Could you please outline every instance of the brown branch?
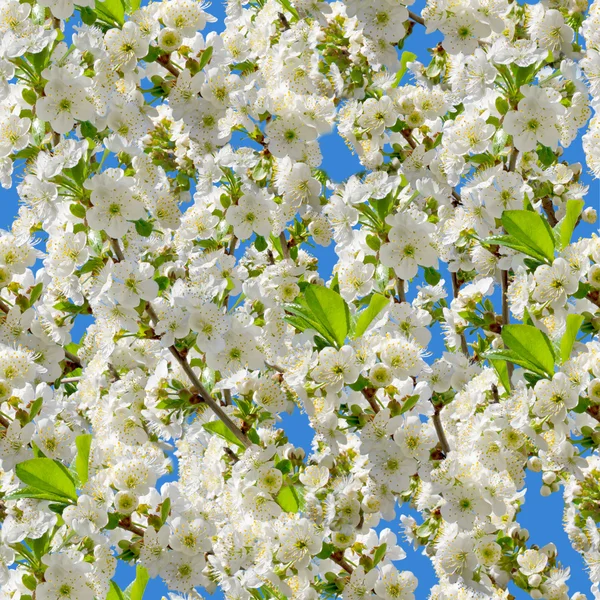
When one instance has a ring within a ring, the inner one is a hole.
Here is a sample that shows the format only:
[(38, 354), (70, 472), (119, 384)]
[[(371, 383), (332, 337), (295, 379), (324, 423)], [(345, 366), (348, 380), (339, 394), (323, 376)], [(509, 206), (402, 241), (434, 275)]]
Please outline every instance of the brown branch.
[(558, 224), (558, 220), (556, 216), (554, 207), (552, 202), (549, 197), (545, 197), (542, 201), (542, 207), (547, 216), (550, 226), (553, 227)]
[(330, 557), (333, 562), (334, 562), (344, 569), (348, 574), (352, 574), (354, 570), (353, 568), (347, 561), (344, 557), (343, 551), (337, 551), (332, 553)]
[(143, 529), (133, 523), (130, 517), (125, 517), (118, 522), (118, 523), (121, 528), (131, 532), (141, 537), (143, 537), (145, 533)]
[(432, 419), (437, 436), (443, 451), (446, 456), (448, 455), (451, 450), (446, 436), (442, 424), (440, 415), (442, 406), (434, 406), (434, 413)]
[[(454, 299), (458, 298), (461, 284), (458, 279), (458, 276), (456, 272), (452, 272), (451, 275), (453, 291), (453, 297)], [(466, 338), (464, 331), (459, 334), (461, 343), (461, 350), (464, 355), (468, 358), (470, 358), (468, 346)]]
[(402, 303), (406, 302), (405, 285), (405, 283), (403, 279), (399, 278), (397, 278), (397, 286), (396, 284), (398, 298), (400, 303)]
[(289, 246), (287, 240), (285, 236), (285, 232), (282, 231), (279, 236), (279, 240), (281, 245), (282, 250), (282, 254), (285, 260), (286, 259), (290, 259), (290, 253)]
[(365, 398), (374, 412), (377, 413), (381, 410), (375, 398), (375, 390), (372, 388), (363, 388), (362, 393)]
[(415, 13), (409, 10), (408, 13), (411, 20), (425, 27), (425, 23), (423, 18)]
[[(169, 350), (196, 389), (202, 399), (216, 415), (234, 435), (246, 448), (250, 447), (252, 443), (249, 439), (230, 418), (223, 410), (217, 401), (213, 399), (196, 375), (192, 368), (185, 358), (180, 353), (173, 344)], [(160, 320), (149, 302), (146, 306), (146, 311), (155, 325)]]

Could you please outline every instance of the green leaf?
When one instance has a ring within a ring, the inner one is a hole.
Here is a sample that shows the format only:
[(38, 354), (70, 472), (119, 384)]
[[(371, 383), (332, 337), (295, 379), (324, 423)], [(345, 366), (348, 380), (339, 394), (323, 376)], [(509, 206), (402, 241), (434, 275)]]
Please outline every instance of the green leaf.
[(537, 252), (529, 246), (524, 244), (513, 236), (509, 235), (490, 236), (481, 242), (486, 247), (497, 245), (508, 247), (517, 251), (528, 255), (543, 263), (547, 262), (546, 257)]
[(268, 248), (267, 243), (264, 237), (260, 236), (257, 235), (254, 244), (255, 247), (258, 252), (262, 252)]
[(124, 0), (125, 9), (127, 14), (131, 14), (135, 12), (139, 9), (141, 4), (141, 0)]
[(169, 497), (167, 497), (163, 502), (161, 506), (161, 520), (163, 524), (165, 523), (170, 513), (171, 506), (171, 502)]
[(276, 464), (275, 467), (277, 469), (283, 474), (287, 474), (293, 470), (293, 466), (290, 460), (286, 459), (283, 459)]
[(537, 366), (541, 371), (550, 376), (554, 373), (555, 358), (552, 344), (546, 335), (540, 330), (533, 326), (522, 324), (503, 325), (501, 336), (506, 346), (522, 358)]
[(335, 550), (335, 546), (332, 544), (324, 542), (321, 551), (315, 556), (318, 558), (322, 560), (329, 558), (333, 553)]
[(292, 513), (297, 513), (299, 508), (299, 503), (296, 492), (293, 487), (287, 486), (282, 487), (277, 496), (276, 500), (279, 505), (285, 512)]
[(210, 432), (214, 433), (229, 442), (234, 444), (244, 449), (244, 445), (237, 438), (227, 427), (222, 421), (211, 421), (203, 424), (204, 429)]
[(400, 66), (395, 78), (394, 83), (394, 87), (398, 87), (403, 77), (408, 69), (408, 63), (416, 60), (417, 56), (413, 53), (405, 50), (402, 54), (400, 61)]
[(148, 237), (152, 234), (153, 230), (153, 224), (143, 219), (135, 220), (135, 227), (136, 231), (140, 236), (144, 237)]
[(93, 25), (96, 20), (96, 15), (95, 11), (91, 8), (86, 6), (87, 7), (80, 7), (80, 12), (81, 20), (87, 25)]
[(23, 462), (16, 465), (15, 470), (17, 476), (21, 481), (27, 485), (42, 491), (58, 496), (63, 500), (68, 499), (75, 501), (78, 499), (74, 482), (68, 470), (60, 462), (47, 458), (35, 458)]
[(383, 558), (384, 557), (387, 550), (387, 544), (385, 543), (379, 546), (375, 552), (373, 556), (373, 563), (375, 567)]
[(570, 244), (571, 238), (584, 205), (584, 201), (582, 200), (568, 199), (566, 206), (566, 214), (556, 226), (554, 229), (557, 234), (559, 245), (559, 249), (562, 250)]
[(496, 350), (492, 352), (485, 353), (484, 357), (490, 361), (508, 361), (520, 366), (541, 376), (547, 375), (538, 366), (522, 357), (517, 353), (511, 350), (505, 350)]
[(505, 360), (490, 359), (490, 362), (495, 370), (498, 376), (500, 382), (506, 391), (510, 392), (511, 388), (507, 365)]
[(584, 316), (577, 314), (569, 314), (566, 318), (566, 329), (561, 340), (560, 347), (561, 360), (563, 363), (569, 360), (576, 337), (584, 320)]
[(276, 0), (297, 19), (299, 19), (299, 15), (297, 11), (292, 5), (290, 1), (291, 0)]
[(82, 486), (88, 481), (89, 469), (89, 457), (92, 439), (92, 434), (83, 434), (76, 437), (77, 456), (75, 461), (76, 471)]
[(424, 278), (426, 282), (430, 285), (434, 286), (438, 284), (441, 279), (441, 275), (439, 271), (432, 267), (424, 267)]
[(125, 600), (123, 593), (117, 584), (111, 579), (109, 591), (106, 597), (106, 600)]
[(531, 211), (521, 210), (512, 210), (503, 212), (502, 219), (502, 223), (506, 231), (521, 243), (546, 259), (550, 263), (554, 261), (555, 242), (553, 233), (546, 220), (537, 213)]
[(32, 105), (36, 104), (37, 98), (37, 94), (32, 90), (28, 88), (23, 88), (23, 89), (21, 94), (23, 98), (28, 104)]
[(203, 52), (200, 58), (198, 69), (199, 71), (203, 69), (209, 62), (212, 57), (213, 53), (213, 46), (208, 46)]
[(321, 335), (326, 343), (325, 345), (335, 346), (336, 342), (322, 324), (316, 320), (303, 298), (299, 297), (294, 305), (288, 305), (286, 308), (287, 312), (292, 314), (285, 317), (286, 321), (295, 327), (300, 331), (304, 331), (308, 329), (312, 329)]
[(400, 410), (398, 414), (403, 414), (407, 412), (413, 408), (418, 402), (421, 396), (417, 395), (411, 395), (405, 402)]
[(45, 500), (53, 502), (64, 502), (65, 498), (64, 496), (47, 492), (31, 486), (27, 486), (8, 495), (3, 499), (8, 500), (14, 500), (26, 498), (31, 498), (41, 500)]
[(71, 213), (75, 216), (79, 218), (84, 219), (86, 215), (86, 210), (84, 206), (80, 204), (75, 203), (69, 205), (69, 209)]
[(509, 107), (509, 105), (506, 99), (500, 96), (496, 99), (495, 104), (496, 108), (501, 115), (505, 115), (508, 111)]
[(124, 24), (125, 8), (121, 0), (103, 0), (105, 1), (96, 0), (95, 6), (99, 18), (110, 23), (113, 21), (121, 26)]
[(149, 580), (149, 575), (147, 569), (141, 565), (139, 563), (136, 568), (136, 577), (133, 583), (128, 587), (129, 595), (129, 600), (142, 600), (143, 598), (145, 589)]
[(350, 316), (348, 306), (342, 297), (335, 292), (325, 287), (312, 284), (309, 284), (303, 293), (308, 306), (317, 320), (321, 323), (336, 342), (339, 347), (343, 345), (350, 328)]
[(387, 298), (381, 294), (375, 293), (372, 297), (368, 306), (365, 310), (361, 312), (356, 323), (354, 334), (353, 338), (358, 338), (362, 336), (369, 326), (389, 302)]
[(35, 302), (39, 299), (42, 293), (43, 289), (43, 283), (38, 283), (38, 284), (34, 286), (31, 290), (29, 300), (29, 307), (33, 306)]

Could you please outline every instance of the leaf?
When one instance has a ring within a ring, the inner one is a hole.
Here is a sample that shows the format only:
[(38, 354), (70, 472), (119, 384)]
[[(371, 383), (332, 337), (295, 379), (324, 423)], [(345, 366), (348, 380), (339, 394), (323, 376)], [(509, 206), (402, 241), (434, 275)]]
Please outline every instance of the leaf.
[(369, 326), (389, 302), (387, 298), (380, 294), (376, 293), (372, 297), (368, 306), (365, 310), (361, 312), (356, 323), (354, 334), (353, 338), (358, 338), (362, 336)]
[(495, 360), (502, 361), (508, 361), (513, 363), (537, 374), (545, 377), (545, 374), (538, 366), (523, 358), (518, 354), (511, 350), (496, 350), (496, 351), (485, 353), (483, 356), (491, 362)]
[(405, 50), (402, 54), (400, 61), (400, 66), (395, 78), (394, 83), (394, 87), (398, 87), (403, 77), (408, 69), (408, 63), (416, 60), (417, 56), (413, 53)]
[(522, 324), (515, 324), (511, 325), (505, 325), (502, 329), (501, 336), (506, 346), (522, 358), (537, 366), (544, 374), (551, 375), (554, 371), (555, 359), (552, 344), (546, 335), (540, 330), (533, 326)]
[(556, 226), (554, 229), (558, 236), (559, 245), (559, 249), (562, 250), (570, 244), (571, 238), (584, 205), (584, 201), (582, 200), (568, 199), (566, 207), (566, 214)]
[(144, 237), (148, 237), (152, 234), (153, 228), (153, 224), (143, 219), (135, 220), (135, 227), (136, 231), (140, 236)]
[(141, 4), (141, 0), (125, 0), (124, 3), (126, 11), (127, 14), (131, 14), (135, 12), (139, 9)]
[(43, 289), (43, 283), (38, 283), (38, 284), (34, 286), (31, 290), (29, 300), (29, 307), (33, 306), (35, 302), (39, 299), (42, 293)]
[(418, 402), (420, 398), (421, 397), (417, 394), (418, 395), (413, 395), (408, 398), (402, 407), (399, 412), (400, 415), (405, 413), (411, 410)]
[(495, 370), (498, 376), (499, 381), (507, 392), (510, 392), (511, 388), (507, 365), (505, 360), (490, 359), (490, 362)]
[(276, 0), (297, 19), (299, 19), (299, 15), (297, 11), (292, 5), (290, 1), (291, 0)]
[(311, 329), (315, 331), (323, 337), (326, 344), (324, 345), (334, 346), (336, 342), (323, 325), (317, 321), (311, 311), (308, 307), (303, 297), (298, 297), (295, 304), (286, 306), (286, 311), (293, 314), (285, 316), (285, 320), (301, 331)]
[(486, 247), (497, 245), (508, 247), (517, 251), (528, 255), (543, 263), (547, 262), (545, 257), (521, 242), (513, 236), (507, 235), (490, 236), (481, 242)]
[(169, 497), (167, 497), (163, 502), (161, 506), (161, 520), (163, 524), (165, 523), (170, 513), (171, 506), (171, 502)]
[(323, 325), (339, 346), (343, 345), (350, 328), (350, 316), (348, 307), (345, 301), (339, 294), (325, 287), (312, 284), (309, 284), (305, 290), (304, 295), (307, 304), (312, 311), (317, 320)]
[(80, 204), (76, 203), (69, 205), (69, 209), (71, 213), (75, 216), (79, 218), (84, 219), (86, 215), (86, 210), (84, 206)]
[(6, 496), (3, 500), (14, 500), (26, 498), (31, 498), (41, 500), (45, 500), (53, 502), (64, 502), (65, 498), (64, 496), (47, 492), (31, 486), (26, 486)]
[(123, 593), (117, 584), (111, 579), (109, 591), (106, 597), (106, 600), (125, 600)]
[(285, 512), (292, 513), (297, 513), (299, 508), (299, 502), (296, 494), (293, 488), (289, 486), (285, 486), (281, 488), (281, 489), (276, 498), (276, 500), (279, 505)]
[(83, 434), (76, 437), (77, 454), (75, 464), (78, 477), (82, 486), (88, 481), (89, 467), (89, 457), (92, 439), (92, 434)]
[(27, 485), (42, 491), (58, 496), (63, 500), (66, 498), (77, 502), (77, 495), (74, 482), (68, 470), (60, 462), (47, 458), (35, 458), (23, 462), (16, 465), (15, 470), (17, 476), (21, 481)]
[(244, 449), (244, 445), (236, 437), (227, 427), (222, 421), (211, 421), (203, 424), (204, 429), (217, 435), (221, 437), (227, 441), (236, 445)]
[(125, 8), (121, 0), (103, 0), (105, 1), (96, 0), (95, 6), (99, 16), (102, 20), (107, 21), (112, 24), (112, 20), (120, 26), (124, 25)]
[(95, 11), (91, 8), (86, 6), (87, 7), (80, 7), (79, 12), (80, 10), (80, 16), (82, 21), (87, 25), (93, 25), (96, 20), (96, 15)]
[(128, 587), (129, 595), (129, 600), (142, 600), (143, 598), (145, 589), (149, 580), (149, 576), (148, 572), (146, 568), (139, 564), (138, 564), (136, 568), (136, 577), (133, 583)]
[(550, 262), (554, 260), (555, 241), (553, 233), (546, 220), (539, 214), (531, 211), (521, 210), (510, 210), (504, 212), (502, 216), (502, 223), (506, 231), (525, 246), (530, 248)]
[(198, 67), (199, 72), (200, 71), (208, 64), (212, 57), (213, 53), (213, 46), (208, 46), (203, 52), (200, 59)]
[(387, 550), (387, 545), (388, 544), (384, 543), (378, 547), (373, 556), (373, 563), (375, 567), (383, 558), (384, 557)]
[(576, 337), (584, 320), (584, 316), (577, 314), (569, 314), (566, 318), (566, 329), (561, 340), (560, 347), (561, 360), (563, 363), (569, 360), (574, 343), (575, 343)]

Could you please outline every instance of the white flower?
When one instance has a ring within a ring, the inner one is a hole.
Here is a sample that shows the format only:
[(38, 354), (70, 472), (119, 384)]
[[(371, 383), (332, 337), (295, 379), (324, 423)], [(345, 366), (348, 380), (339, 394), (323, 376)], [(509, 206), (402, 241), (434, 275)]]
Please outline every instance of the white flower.
[(241, 240), (246, 240), (254, 233), (263, 236), (268, 236), (271, 231), (271, 218), (275, 205), (271, 199), (265, 192), (246, 193), (241, 197), (236, 205), (232, 205), (227, 211), (226, 216), (228, 223), (233, 226), (234, 234)]

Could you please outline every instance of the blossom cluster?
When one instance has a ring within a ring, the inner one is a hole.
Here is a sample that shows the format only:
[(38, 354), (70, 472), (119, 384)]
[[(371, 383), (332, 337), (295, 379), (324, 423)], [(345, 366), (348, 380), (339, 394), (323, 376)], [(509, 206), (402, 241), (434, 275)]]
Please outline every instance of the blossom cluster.
[[(554, 543), (540, 547), (519, 522), (528, 471), (542, 474), (541, 496), (563, 492), (565, 531), (588, 567), (593, 597), (600, 600), (600, 237), (580, 234), (597, 216), (586, 204), (585, 171), (600, 177), (600, 2), (545, 0), (528, 5), (501, 0), (428, 0), (419, 13), (408, 0), (227, 0), (225, 22), (207, 33), (215, 18), (204, 0), (30, 0), (0, 0), (0, 184), (17, 190), (21, 204), (10, 229), (0, 233), (0, 600), (140, 600), (150, 579), (161, 578), (177, 600), (220, 590), (231, 600), (293, 599), (510, 600), (516, 586), (537, 600), (584, 600), (585, 592), (569, 589), (569, 571)], [(341, 183), (329, 176), (325, 135), (339, 136), (360, 162), (360, 171)], [(409, 544), (428, 555), (440, 583), (424, 590), (404, 559)], [(310, 449), (292, 444), (282, 420), (293, 412), (311, 428)], [(417, 27), (441, 41), (422, 58), (404, 49)], [(114, 581), (118, 560), (136, 566), (136, 579), (126, 592)], [(566, 161), (564, 151), (582, 135), (587, 165)], [(330, 276), (317, 258), (326, 254), (335, 263)]]

